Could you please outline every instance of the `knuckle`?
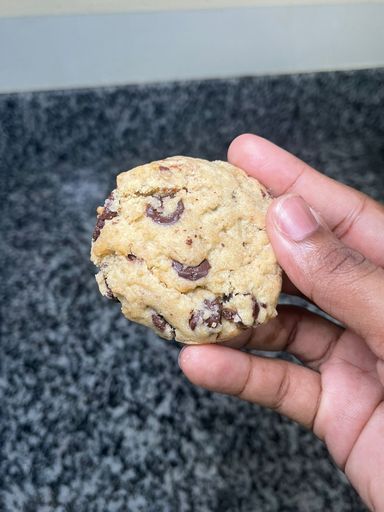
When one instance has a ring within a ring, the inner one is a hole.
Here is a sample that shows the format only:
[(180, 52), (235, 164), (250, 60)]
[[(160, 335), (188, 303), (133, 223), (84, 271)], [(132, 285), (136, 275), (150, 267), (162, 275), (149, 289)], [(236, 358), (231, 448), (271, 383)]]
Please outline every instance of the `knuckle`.
[(285, 403), (290, 393), (291, 389), (291, 377), (288, 364), (281, 366), (282, 370), (277, 386), (276, 391), (273, 398), (271, 402), (270, 408), (276, 411), (280, 412), (284, 406)]
[(365, 211), (368, 206), (368, 197), (362, 194), (358, 193), (358, 194), (353, 202), (349, 211), (341, 220), (338, 224), (333, 227), (332, 230), (336, 237), (341, 240), (348, 236), (348, 235), (352, 233), (359, 219), (363, 216)]
[(330, 293), (337, 287), (344, 286), (354, 286), (360, 281), (378, 269), (377, 267), (364, 257), (361, 253), (341, 244), (337, 243), (319, 250), (317, 257), (312, 259), (308, 274), (312, 287), (310, 291), (310, 298), (316, 302), (318, 296)]
[(360, 253), (346, 246), (337, 244), (333, 247), (329, 248), (321, 254), (320, 265), (318, 269), (318, 273), (331, 275), (334, 276), (347, 275), (356, 270), (356, 268), (364, 266), (367, 262), (366, 258)]
[(243, 398), (246, 399), (246, 396), (248, 392), (252, 378), (253, 369), (252, 358), (251, 354), (248, 354), (248, 368), (243, 381), (240, 387), (240, 388), (233, 394), (239, 398)]

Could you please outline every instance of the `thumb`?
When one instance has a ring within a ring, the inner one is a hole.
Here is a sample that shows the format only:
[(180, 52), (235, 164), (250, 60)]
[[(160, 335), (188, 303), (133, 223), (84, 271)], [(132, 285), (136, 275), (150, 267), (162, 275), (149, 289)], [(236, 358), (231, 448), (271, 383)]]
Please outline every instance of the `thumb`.
[(310, 208), (299, 195), (285, 195), (274, 200), (268, 212), (267, 227), (269, 236), (278, 260), (290, 279), (296, 287), (323, 310), (349, 327), (365, 339), (377, 356), (384, 359), (384, 323), (383, 319), (384, 303), (384, 269), (376, 266), (362, 254), (346, 246), (330, 231), (321, 217)]

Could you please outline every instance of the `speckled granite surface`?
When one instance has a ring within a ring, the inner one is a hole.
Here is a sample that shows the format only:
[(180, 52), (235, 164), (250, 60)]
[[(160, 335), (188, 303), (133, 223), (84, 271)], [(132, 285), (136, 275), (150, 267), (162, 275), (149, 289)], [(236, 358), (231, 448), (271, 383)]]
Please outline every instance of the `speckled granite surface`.
[(178, 346), (160, 340), (143, 328), (128, 323), (119, 313), (119, 307), (103, 299), (98, 292), (88, 254), (95, 209), (113, 185), (116, 172), (142, 162), (177, 153), (212, 158), (224, 158), (227, 145), (234, 136), (245, 131), (256, 132), (272, 139), (331, 175), (382, 199), (384, 187), (384, 70), (347, 73), (249, 79), (0, 96), (1, 259), (0, 434), (0, 509), (6, 511), (143, 511), (147, 512), (354, 511), (365, 510), (358, 498), (331, 462), (322, 444), (309, 433), (273, 413), (236, 400), (194, 388), (182, 376), (177, 365)]

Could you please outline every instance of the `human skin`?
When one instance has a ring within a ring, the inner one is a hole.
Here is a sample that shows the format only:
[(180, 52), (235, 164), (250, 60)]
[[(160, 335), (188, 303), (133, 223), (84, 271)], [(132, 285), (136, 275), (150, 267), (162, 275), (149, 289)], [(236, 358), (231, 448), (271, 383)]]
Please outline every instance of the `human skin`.
[[(233, 140), (228, 152), (228, 160), (259, 180), (269, 189), (275, 198), (267, 213), (267, 230), (277, 258), (284, 271), (283, 291), (304, 296), (338, 321), (339, 325), (299, 307), (282, 305), (278, 307), (279, 315), (269, 323), (249, 331), (226, 345), (205, 345), (184, 347), (179, 356), (180, 367), (191, 382), (210, 390), (227, 394), (274, 409), (312, 430), (326, 445), (331, 455), (371, 510), (384, 512), (384, 269), (384, 207), (367, 196), (323, 175), (284, 150), (257, 136), (246, 134)], [(300, 360), (303, 365), (277, 359), (268, 359), (251, 354), (244, 349), (287, 351)]]

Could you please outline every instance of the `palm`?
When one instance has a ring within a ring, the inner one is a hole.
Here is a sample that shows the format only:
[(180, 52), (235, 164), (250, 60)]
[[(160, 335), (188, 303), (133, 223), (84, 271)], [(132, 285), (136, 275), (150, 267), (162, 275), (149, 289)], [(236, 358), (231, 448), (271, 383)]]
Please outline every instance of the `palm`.
[[(348, 328), (343, 328), (305, 309), (291, 306), (280, 306), (278, 317), (224, 346), (199, 346), (186, 348), (180, 358), (180, 366), (191, 381), (212, 390), (230, 394), (272, 408), (311, 429), (324, 441), (337, 464), (341, 467), (367, 504), (374, 510), (384, 511), (384, 329), (382, 319), (384, 305), (384, 208), (363, 194), (325, 177), (291, 155), (261, 138), (247, 135), (235, 139), (229, 150), (229, 160), (260, 180), (278, 199), (268, 211), (267, 222), (268, 233), (278, 259), (286, 274), (282, 289), (287, 293), (303, 295)], [(299, 365), (283, 360), (260, 357), (234, 348), (286, 351), (292, 354), (304, 364)], [(295, 238), (294, 231), (309, 222), (311, 217), (315, 228), (302, 238)], [(287, 192), (299, 195), (294, 200)], [(290, 201), (291, 210), (285, 205)]]
[(335, 344), (325, 361), (320, 364), (322, 394), (319, 409), (314, 424), (314, 431), (324, 439), (331, 454), (339, 466), (345, 470), (347, 476), (369, 503), (375, 503), (373, 496), (381, 494), (382, 485), (379, 476), (384, 466), (384, 447), (383, 442), (384, 420), (384, 379), (379, 376), (377, 369), (377, 358), (362, 339), (351, 332), (346, 330)]

